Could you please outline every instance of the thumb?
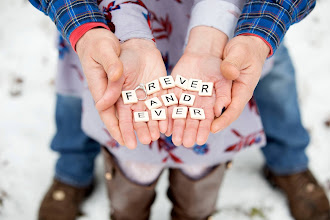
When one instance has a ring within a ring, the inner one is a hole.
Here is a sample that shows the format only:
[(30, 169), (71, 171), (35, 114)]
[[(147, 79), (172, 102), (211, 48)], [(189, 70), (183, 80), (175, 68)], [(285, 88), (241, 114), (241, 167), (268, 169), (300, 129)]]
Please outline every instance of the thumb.
[(224, 77), (229, 80), (234, 80), (238, 78), (240, 74), (241, 70), (245, 68), (248, 57), (247, 54), (247, 48), (240, 44), (230, 45), (230, 41), (225, 48), (224, 59), (221, 64), (220, 67), (221, 72)]
[(107, 75), (109, 81), (116, 81), (122, 76), (123, 70), (123, 65), (118, 56), (119, 56), (119, 52), (117, 52), (111, 47), (104, 47), (99, 51), (103, 51), (102, 52), (97, 54), (95, 58), (98, 63), (102, 66)]

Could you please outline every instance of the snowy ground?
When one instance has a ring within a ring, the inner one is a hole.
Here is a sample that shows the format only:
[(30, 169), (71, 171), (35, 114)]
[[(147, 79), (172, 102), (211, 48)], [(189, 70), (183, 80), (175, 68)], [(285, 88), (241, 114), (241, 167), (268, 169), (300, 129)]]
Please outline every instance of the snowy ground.
[[(51, 138), (54, 133), (54, 106), (55, 102), (53, 81), (55, 73), (57, 53), (54, 47), (55, 30), (49, 19), (38, 12), (25, 0), (12, 0), (10, 1), (0, 1), (0, 97), (1, 104), (0, 111), (0, 219), (5, 220), (35, 219), (39, 203), (53, 176), (53, 167), (56, 156), (48, 147)], [(327, 120), (330, 125), (330, 57), (329, 53), (330, 15), (328, 11), (330, 7), (330, 1), (320, 0), (314, 12), (306, 20), (290, 29), (287, 40), (292, 55), (298, 71), (298, 84), (303, 120), (311, 135), (311, 142), (308, 152), (311, 161), (310, 166), (330, 197), (330, 127), (325, 125)], [(282, 194), (271, 189), (259, 173), (263, 163), (262, 154), (256, 150), (249, 150), (236, 157), (233, 168), (229, 170), (220, 193), (218, 206), (219, 212), (214, 219), (238, 220), (252, 219), (291, 220), (285, 201)], [(80, 220), (105, 220), (108, 216), (108, 204), (105, 188), (102, 177), (102, 164), (99, 157), (97, 164), (98, 187), (96, 191), (83, 207), (85, 214)], [(166, 173), (162, 177), (157, 189), (159, 193), (153, 209), (152, 220), (169, 219), (170, 204), (165, 196), (167, 186)]]

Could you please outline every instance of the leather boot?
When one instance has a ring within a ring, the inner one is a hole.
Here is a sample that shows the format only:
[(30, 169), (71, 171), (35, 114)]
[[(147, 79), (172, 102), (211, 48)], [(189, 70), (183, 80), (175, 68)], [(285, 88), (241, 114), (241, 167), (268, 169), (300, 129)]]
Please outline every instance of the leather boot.
[(204, 177), (197, 180), (193, 180), (183, 174), (181, 170), (177, 169), (170, 169), (170, 186), (168, 190), (168, 198), (172, 201), (173, 205), (172, 212), (171, 211), (172, 220), (205, 220), (210, 219), (211, 215), (214, 213), (219, 189), (224, 175), (225, 169), (225, 165), (223, 164), (217, 166), (209, 173)]
[(110, 215), (112, 220), (145, 220), (149, 219), (150, 213), (150, 209), (155, 199), (156, 195), (155, 188), (157, 180), (149, 186), (145, 186), (134, 183), (125, 177), (123, 173), (118, 166), (115, 161), (115, 159), (108, 150), (103, 147), (102, 152), (104, 157), (105, 167), (105, 176), (110, 204), (111, 213)]

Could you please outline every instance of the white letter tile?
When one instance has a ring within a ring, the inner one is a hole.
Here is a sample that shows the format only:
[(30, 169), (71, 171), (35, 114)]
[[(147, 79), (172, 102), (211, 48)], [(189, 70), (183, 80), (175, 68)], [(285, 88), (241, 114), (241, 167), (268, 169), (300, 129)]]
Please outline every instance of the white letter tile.
[(157, 79), (155, 80), (154, 80), (146, 84), (146, 87), (147, 95), (150, 95), (161, 90), (160, 89), (159, 81)]
[(146, 105), (149, 110), (154, 109), (156, 109), (162, 106), (162, 104), (160, 100), (156, 97), (153, 98), (145, 101), (145, 103)]
[(200, 96), (212, 96), (213, 88), (213, 83), (211, 82), (202, 82), (200, 86), (199, 95)]
[(173, 120), (174, 119), (183, 119), (187, 117), (188, 108), (186, 107), (174, 107), (172, 115)]
[(149, 117), (148, 112), (144, 111), (145, 112), (134, 112), (134, 116), (135, 122), (145, 122), (149, 121)]
[(151, 112), (152, 120), (165, 120), (166, 118), (166, 110), (162, 108), (158, 109), (152, 109)]
[(178, 101), (174, 93), (169, 93), (171, 94), (166, 94), (161, 96), (163, 102), (165, 106), (169, 106), (173, 105), (178, 104)]
[(193, 119), (204, 120), (205, 118), (204, 110), (200, 108), (189, 108), (190, 116)]
[(175, 81), (175, 85), (180, 88), (184, 90), (187, 90), (188, 84), (188, 79), (185, 78), (180, 75), (177, 75)]
[(175, 87), (175, 84), (172, 76), (164, 76), (166, 77), (161, 77), (160, 76), (159, 81), (163, 89), (167, 89)]
[(182, 93), (179, 101), (179, 104), (189, 106), (193, 106), (195, 99), (195, 95), (188, 94), (186, 93)]
[(194, 79), (189, 79), (188, 86), (187, 85), (187, 90), (192, 91), (196, 91), (198, 92), (200, 88), (200, 84), (202, 83), (202, 80)]
[(122, 91), (122, 96), (124, 104), (128, 104), (137, 103), (138, 101), (137, 96), (135, 90), (129, 90), (127, 91)]

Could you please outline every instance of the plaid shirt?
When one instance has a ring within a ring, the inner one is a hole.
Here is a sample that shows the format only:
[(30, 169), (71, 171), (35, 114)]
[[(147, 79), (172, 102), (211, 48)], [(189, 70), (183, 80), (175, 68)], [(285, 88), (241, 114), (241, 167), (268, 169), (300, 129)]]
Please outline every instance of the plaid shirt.
[(245, 5), (243, 9), (242, 13), (239, 19), (235, 32), (235, 36), (240, 35), (253, 35), (261, 37), (268, 45), (271, 49), (271, 56), (279, 46), (286, 32), (292, 24), (299, 22), (311, 12), (315, 6), (317, 0), (248, 0)]
[[(271, 48), (271, 55), (275, 52), (289, 27), (293, 24), (303, 19), (315, 6), (316, 0), (247, 0), (236, 27), (235, 36), (240, 35), (254, 35), (262, 38)], [(51, 18), (54, 22), (58, 29), (69, 42), (70, 36), (73, 31), (80, 26), (87, 23), (96, 22), (107, 23), (97, 4), (98, 0), (29, 0), (33, 5)]]

